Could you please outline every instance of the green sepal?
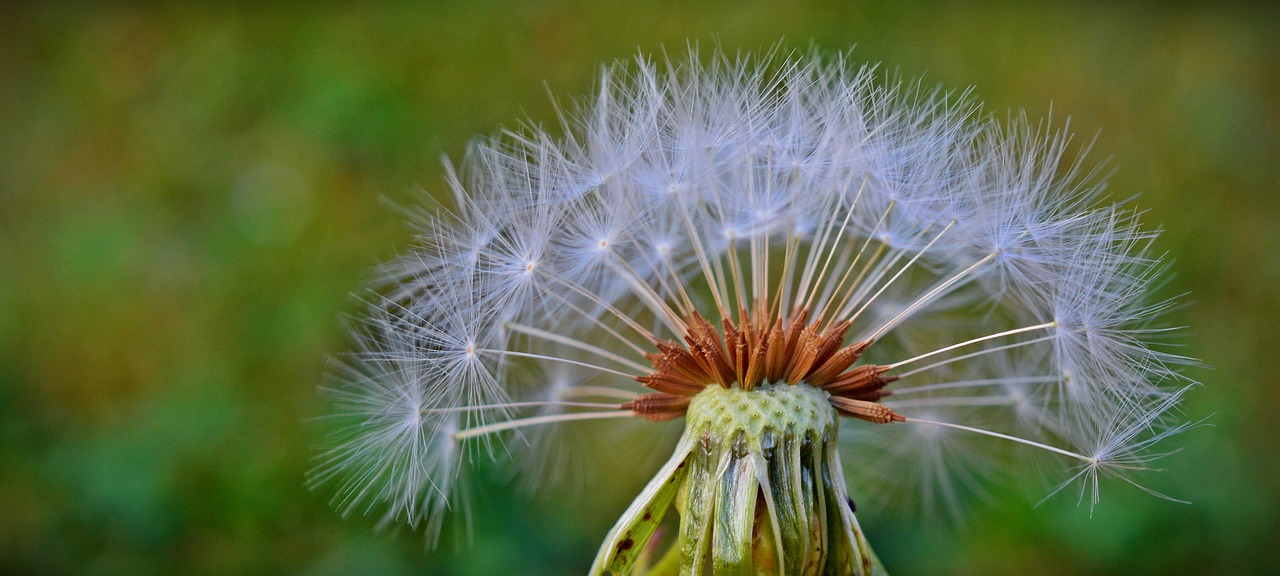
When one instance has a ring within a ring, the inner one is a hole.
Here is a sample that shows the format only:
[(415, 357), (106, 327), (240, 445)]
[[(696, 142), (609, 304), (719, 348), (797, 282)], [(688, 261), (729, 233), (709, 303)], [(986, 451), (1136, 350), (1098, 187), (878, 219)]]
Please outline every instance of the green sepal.
[[(811, 487), (807, 487), (802, 475), (801, 446), (803, 439), (795, 434), (778, 434), (772, 454), (765, 455), (769, 465), (768, 476), (779, 526), (794, 527), (805, 526), (804, 519), (809, 518), (808, 505), (812, 500)], [(783, 565), (782, 573), (797, 576), (817, 576), (822, 568), (821, 545), (810, 526), (803, 529), (778, 530), (781, 540)]]
[[(885, 576), (885, 571), (867, 543), (851, 507), (838, 452), (836, 415), (820, 392), (799, 386), (763, 388), (753, 392), (710, 387), (691, 402), (685, 429), (673, 455), (610, 532), (593, 565), (592, 576), (610, 573), (622, 575), (648, 568), (651, 576), (858, 576)], [(668, 508), (674, 505), (681, 517), (679, 534), (666, 553), (650, 569), (648, 556), (641, 554)]]
[(714, 505), (716, 501), (715, 493), (722, 456), (728, 456), (722, 446), (707, 444), (704, 436), (689, 456), (690, 470), (686, 477), (679, 540), (675, 545), (681, 548), (681, 576), (700, 576), (706, 572), (706, 559), (710, 549)]
[(611, 530), (598, 552), (590, 572), (591, 576), (600, 576), (607, 572), (620, 575), (629, 573), (634, 566), (637, 558), (649, 542), (683, 484), (688, 471), (686, 460), (694, 445), (693, 441), (682, 438), (673, 455), (630, 506)]
[[(847, 548), (848, 563), (855, 568), (846, 573), (862, 576), (887, 576), (887, 572), (866, 539), (854, 512), (848, 505), (843, 505), (838, 508), (840, 515), (840, 532), (832, 538)], [(833, 481), (828, 483), (833, 498), (845, 504), (850, 500), (844, 480), (844, 475), (836, 443), (828, 443), (824, 473), (829, 475)]]
[[(741, 450), (733, 450), (722, 476), (717, 483), (712, 551), (713, 572), (715, 576), (753, 576), (755, 572), (753, 537), (756, 516), (755, 511), (759, 486), (754, 460), (745, 448)], [(746, 443), (739, 437), (734, 443)]]

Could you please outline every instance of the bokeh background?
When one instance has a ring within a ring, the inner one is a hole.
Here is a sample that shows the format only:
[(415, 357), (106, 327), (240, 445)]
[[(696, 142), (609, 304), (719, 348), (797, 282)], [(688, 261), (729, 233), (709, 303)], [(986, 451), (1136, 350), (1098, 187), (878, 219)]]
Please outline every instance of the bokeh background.
[(951, 88), (973, 87), (991, 112), (1024, 109), (1033, 117), (1069, 118), (1084, 142), (1099, 133), (1093, 159), (1113, 158), (1112, 188), (1120, 198), (1138, 194), (1148, 223), (1167, 229), (1156, 246), (1177, 261), (1170, 290), (1191, 295), (1170, 321), (1189, 326), (1186, 352), (1212, 367), (1190, 372), (1205, 385), (1188, 395), (1186, 413), (1213, 423), (1177, 439), (1184, 448), (1144, 482), (1194, 504), (1172, 504), (1113, 481), (1093, 514), (1066, 496), (1040, 506), (999, 487), (959, 525), (910, 518), (893, 510), (859, 510), (869, 536), (890, 569), (897, 574), (1280, 574), (1280, 145), (1280, 11), (1243, 4), (1022, 2), (1000, 5), (814, 2), (524, 4), (478, 1), (349, 8), (328, 3), (208, 8), (74, 5), (0, 8), (0, 572), (31, 574), (575, 574), (584, 572), (601, 537), (632, 495), (601, 492), (597, 509), (558, 493), (523, 495), (502, 474), (478, 475), (473, 530), (450, 530), (434, 552), (411, 530), (377, 532), (367, 517), (340, 518), (327, 504), (329, 493), (302, 487), (321, 432), (307, 422), (323, 410), (317, 397), (327, 358), (347, 346), (340, 317), (359, 309), (352, 299), (372, 265), (410, 244), (398, 207), (442, 189), (440, 155), (461, 156), (468, 139), (526, 119), (554, 120), (546, 86), (559, 95), (589, 93), (601, 62), (716, 40), (731, 50), (785, 46), (839, 49)]

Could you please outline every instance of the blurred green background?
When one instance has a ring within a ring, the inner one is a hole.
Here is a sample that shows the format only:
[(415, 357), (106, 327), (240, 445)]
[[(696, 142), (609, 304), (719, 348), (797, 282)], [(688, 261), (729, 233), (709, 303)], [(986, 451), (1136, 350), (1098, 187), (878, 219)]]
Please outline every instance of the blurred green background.
[(956, 89), (972, 85), (991, 112), (1023, 107), (1032, 116), (1068, 116), (1084, 140), (1100, 131), (1094, 159), (1114, 158), (1116, 196), (1138, 194), (1148, 223), (1167, 228), (1157, 246), (1176, 260), (1172, 291), (1192, 294), (1171, 321), (1189, 326), (1186, 352), (1213, 367), (1191, 373), (1205, 383), (1185, 403), (1189, 418), (1213, 415), (1212, 424), (1177, 440), (1185, 448), (1145, 482), (1194, 504), (1171, 504), (1112, 481), (1094, 514), (1063, 497), (1038, 508), (995, 487), (993, 505), (977, 507), (961, 526), (913, 520), (891, 510), (859, 510), (867, 532), (891, 570), (899, 574), (1280, 574), (1280, 329), (1280, 12), (1243, 5), (1121, 4), (1058, 1), (999, 5), (796, 3), (510, 3), (476, 1), (450, 5), (223, 7), (72, 6), (0, 9), (0, 567), (2, 573), (582, 574), (599, 540), (631, 495), (600, 486), (602, 509), (579, 509), (577, 498), (524, 497), (499, 475), (476, 483), (473, 538), (453, 529), (434, 553), (412, 531), (377, 532), (368, 518), (342, 519), (302, 483), (321, 434), (312, 425), (327, 357), (347, 345), (339, 315), (359, 309), (350, 299), (371, 266), (409, 244), (410, 234), (393, 205), (413, 205), (421, 190), (442, 192), (440, 155), (460, 156), (468, 139), (527, 118), (554, 119), (544, 82), (557, 94), (589, 93), (600, 62), (718, 39), (728, 49), (763, 49), (784, 36), (789, 47), (856, 48), (854, 55)]

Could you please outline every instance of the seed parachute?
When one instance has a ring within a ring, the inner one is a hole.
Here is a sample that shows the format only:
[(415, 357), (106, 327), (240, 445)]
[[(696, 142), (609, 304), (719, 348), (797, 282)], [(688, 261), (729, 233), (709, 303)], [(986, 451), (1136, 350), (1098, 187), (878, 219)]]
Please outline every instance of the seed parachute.
[[(564, 107), (556, 131), (527, 127), (477, 141), (446, 181), (453, 197), (416, 215), (417, 244), (383, 268), (356, 328), (354, 353), (340, 358), (330, 386), (332, 444), (319, 457), (310, 482), (334, 486), (337, 508), (421, 527), (434, 543), (448, 511), (465, 518), (467, 455), (509, 453), (533, 481), (568, 480), (573, 470), (622, 457), (650, 481), (606, 537), (592, 573), (881, 574), (855, 515), (848, 485), (863, 505), (900, 499), (915, 508), (959, 513), (963, 492), (1000, 469), (1000, 462), (1034, 456), (1061, 470), (1063, 483), (1045, 493), (1071, 489), (1095, 503), (1103, 475), (1128, 480), (1161, 454), (1155, 445), (1190, 426), (1177, 417), (1187, 359), (1166, 351), (1170, 330), (1158, 323), (1171, 302), (1154, 298), (1164, 269), (1134, 211), (1106, 200), (1103, 183), (1065, 130), (1016, 115), (999, 122), (968, 97), (853, 64), (841, 54), (734, 56), (693, 52), (686, 59), (605, 66), (593, 96)], [(666, 514), (679, 515), (679, 532), (657, 551), (656, 527)], [(666, 462), (641, 466), (644, 445), (670, 451)]]

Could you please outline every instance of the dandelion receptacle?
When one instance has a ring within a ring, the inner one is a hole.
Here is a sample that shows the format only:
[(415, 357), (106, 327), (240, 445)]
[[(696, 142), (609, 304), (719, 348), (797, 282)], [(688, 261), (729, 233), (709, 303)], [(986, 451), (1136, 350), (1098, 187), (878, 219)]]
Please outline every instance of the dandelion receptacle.
[[(638, 443), (674, 447), (666, 460), (637, 472), (652, 478), (604, 538), (590, 574), (884, 574), (853, 506), (890, 502), (959, 513), (963, 490), (999, 468), (999, 460), (1035, 458), (1062, 471), (1046, 497), (1068, 489), (1095, 505), (1104, 475), (1129, 481), (1163, 452), (1155, 445), (1190, 426), (1176, 411), (1188, 383), (1178, 369), (1189, 360), (1168, 351), (1160, 314), (1173, 303), (1153, 297), (1165, 270), (1134, 210), (1108, 200), (1103, 181), (1064, 128), (1014, 115), (999, 121), (964, 93), (948, 92), (822, 52), (733, 56), (693, 51), (684, 59), (606, 65), (593, 95), (561, 108), (559, 129), (522, 128), (477, 141), (446, 179), (452, 198), (415, 214), (417, 245), (383, 267), (355, 329), (354, 353), (341, 358), (326, 393), (332, 404), (332, 443), (320, 456), (310, 482), (335, 486), (337, 508), (421, 528), (434, 543), (446, 518), (466, 509), (465, 472), (476, 455), (508, 454), (533, 480), (550, 481)], [(658, 537), (664, 519), (677, 533)]]

